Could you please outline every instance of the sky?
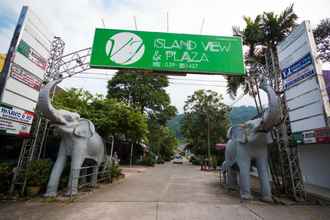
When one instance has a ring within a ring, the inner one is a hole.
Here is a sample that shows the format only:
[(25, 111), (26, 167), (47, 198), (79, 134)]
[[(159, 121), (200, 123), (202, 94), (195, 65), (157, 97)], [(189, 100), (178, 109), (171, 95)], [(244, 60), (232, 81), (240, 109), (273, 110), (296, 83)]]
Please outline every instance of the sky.
[[(105, 26), (106, 28), (121, 29), (148, 31), (170, 32), (177, 33), (198, 34), (226, 36), (232, 36), (232, 25), (244, 27), (243, 16), (249, 16), (253, 17), (265, 11), (272, 11), (279, 13), (294, 2), (294, 9), (299, 17), (298, 22), (310, 19), (312, 26), (316, 26), (320, 20), (330, 16), (330, 0), (315, 0), (311, 1), (301, 0), (290, 1), (282, 0), (232, 0), (228, 1), (212, 0), (14, 0), (0, 0), (0, 53), (6, 53), (22, 6), (27, 4), (46, 25), (51, 33), (62, 38), (66, 44), (64, 54), (85, 48), (91, 47), (95, 28)], [(194, 75), (188, 75), (184, 77), (170, 77), (170, 85), (167, 89), (173, 105), (177, 106), (179, 113), (183, 112), (184, 101), (198, 89), (211, 89), (223, 95), (225, 104), (236, 106), (245, 105), (254, 105), (253, 99), (246, 96), (238, 101), (232, 100), (226, 92), (224, 76)], [(110, 79), (114, 75), (114, 71), (96, 70), (89, 70), (93, 78), (88, 80), (79, 78), (63, 81), (62, 86), (66, 88), (74, 87), (86, 89), (93, 93), (106, 94), (106, 79)], [(267, 104), (266, 97), (263, 92), (262, 97), (263, 104)], [(134, 21), (136, 17), (136, 28)], [(168, 27), (167, 24), (167, 14), (168, 16)], [(102, 75), (97, 73), (107, 73)]]

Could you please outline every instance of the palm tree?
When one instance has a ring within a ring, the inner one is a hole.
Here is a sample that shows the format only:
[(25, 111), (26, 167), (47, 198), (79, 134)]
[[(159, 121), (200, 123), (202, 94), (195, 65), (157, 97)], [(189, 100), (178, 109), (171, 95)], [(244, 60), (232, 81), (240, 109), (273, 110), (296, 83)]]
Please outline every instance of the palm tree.
[[(266, 64), (269, 70), (273, 70), (272, 78), (274, 78), (276, 91), (278, 91), (279, 87), (279, 82), (280, 72), (278, 58), (276, 48), (277, 44), (285, 38), (296, 25), (297, 16), (293, 10), (293, 4), (292, 4), (278, 15), (273, 12), (265, 12), (261, 15), (257, 15), (255, 19), (247, 16), (243, 16), (246, 26), (243, 30), (236, 26), (233, 27), (233, 35), (242, 37), (243, 44), (249, 47), (248, 53), (246, 55), (246, 66), (249, 67), (257, 63)], [(236, 97), (238, 88), (243, 87), (246, 94), (249, 90), (249, 82), (254, 81), (254, 79), (245, 80), (245, 77), (227, 76), (227, 91), (232, 98)], [(256, 77), (254, 71), (247, 68), (247, 76), (251, 78)], [(270, 62), (272, 66), (271, 69), (267, 61), (266, 56), (272, 57)], [(252, 94), (255, 99), (255, 95), (253, 92)], [(259, 105), (261, 104), (259, 100)], [(256, 99), (255, 101), (257, 106)]]
[(246, 71), (247, 77), (243, 77), (231, 76), (227, 77), (227, 91), (231, 98), (236, 98), (238, 88), (243, 87), (244, 92), (245, 94), (250, 93), (254, 99), (258, 113), (259, 111), (258, 105), (261, 106), (260, 96), (259, 99), (259, 104), (257, 103), (256, 94), (253, 89), (251, 85), (255, 84), (255, 80), (254, 73), (251, 67), (251, 65), (257, 62), (262, 63), (264, 59), (260, 49), (257, 48), (262, 41), (263, 37), (263, 33), (261, 27), (261, 18), (263, 18), (259, 15), (254, 19), (245, 15), (243, 18), (245, 22), (246, 26), (244, 30), (240, 30), (240, 28), (236, 26), (233, 27), (233, 32), (235, 36), (239, 36), (243, 39), (243, 44), (249, 47), (247, 54), (245, 56)]
[(264, 12), (262, 16), (261, 23), (261, 29), (263, 32), (262, 42), (266, 47), (271, 58), (272, 67), (273, 71), (273, 76), (275, 79), (275, 88), (278, 92), (279, 88), (279, 84), (280, 70), (277, 52), (276, 47), (292, 30), (296, 25), (296, 21), (298, 17), (293, 10), (293, 4), (292, 4), (278, 15), (273, 12)]
[[(245, 16), (243, 18), (246, 24), (246, 26), (244, 30), (240, 30), (240, 28), (236, 26), (233, 27), (233, 32), (234, 36), (238, 36), (242, 38), (243, 42), (243, 44), (249, 47), (248, 53), (247, 53), (245, 58), (247, 66), (250, 62), (254, 62), (257, 58), (255, 55), (255, 50), (256, 46), (260, 44), (263, 35), (262, 32), (260, 24), (261, 20), (261, 16), (260, 15), (253, 19), (251, 17)], [(245, 81), (245, 77), (229, 76), (227, 78), (227, 91), (230, 95), (232, 98), (236, 97), (238, 88), (242, 86), (244, 87), (244, 90), (246, 94), (248, 91), (247, 84)]]

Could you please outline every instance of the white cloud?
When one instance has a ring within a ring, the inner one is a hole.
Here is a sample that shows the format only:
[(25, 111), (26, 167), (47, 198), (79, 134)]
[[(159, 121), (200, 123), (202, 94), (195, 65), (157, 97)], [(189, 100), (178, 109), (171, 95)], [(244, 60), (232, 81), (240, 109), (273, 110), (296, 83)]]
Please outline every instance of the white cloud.
[[(233, 25), (244, 26), (242, 15), (255, 16), (265, 11), (275, 11), (277, 14), (290, 4), (290, 2), (284, 1), (260, 0), (232, 0), (228, 1), (210, 0), (152, 0), (94, 0), (24, 0), (18, 1), (6, 0), (2, 0), (0, 7), (0, 13), (2, 9), (17, 17), (13, 19), (16, 21), (21, 7), (26, 4), (40, 17), (55, 34), (62, 37), (66, 43), (66, 53), (75, 50), (90, 47), (93, 37), (95, 27), (102, 27), (102, 18), (107, 28), (135, 29), (134, 25), (133, 16), (136, 17), (138, 29), (148, 31), (166, 31), (166, 13), (169, 13), (169, 32), (198, 34), (204, 17), (205, 23), (203, 30), (203, 34), (217, 35), (232, 35), (231, 29)], [(316, 0), (312, 1), (300, 0), (293, 1), (295, 5), (294, 9), (299, 16), (300, 21), (307, 19), (311, 21), (313, 25), (317, 24), (321, 18), (329, 17), (330, 5), (329, 0)], [(202, 88), (214, 90), (224, 95), (226, 103), (230, 104), (232, 101), (226, 94), (225, 88), (190, 85), (176, 85), (171, 85), (167, 90), (170, 94), (173, 102), (182, 112), (182, 107), (187, 96), (192, 94), (194, 90)], [(106, 83), (99, 80), (85, 80), (78, 79), (62, 83), (66, 86), (84, 87), (94, 92), (106, 92)], [(14, 27), (4, 30), (0, 28), (0, 52), (6, 52)], [(184, 78), (187, 79), (223, 80), (222, 76), (212, 76), (190, 75)], [(235, 105), (246, 104), (254, 105), (252, 99), (244, 98)]]

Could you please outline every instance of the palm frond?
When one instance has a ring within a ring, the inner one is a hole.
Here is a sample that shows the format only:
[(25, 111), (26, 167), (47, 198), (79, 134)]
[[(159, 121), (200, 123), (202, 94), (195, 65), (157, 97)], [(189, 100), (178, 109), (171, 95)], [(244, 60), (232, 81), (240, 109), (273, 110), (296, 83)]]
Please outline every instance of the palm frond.
[(232, 26), (232, 28), (233, 36), (237, 36), (242, 37), (243, 33), (242, 30), (241, 31), (239, 26)]
[(235, 99), (236, 95), (237, 97), (237, 92), (240, 87), (245, 86), (245, 77), (237, 76), (228, 76), (226, 77), (227, 81), (227, 93), (229, 94), (230, 98)]

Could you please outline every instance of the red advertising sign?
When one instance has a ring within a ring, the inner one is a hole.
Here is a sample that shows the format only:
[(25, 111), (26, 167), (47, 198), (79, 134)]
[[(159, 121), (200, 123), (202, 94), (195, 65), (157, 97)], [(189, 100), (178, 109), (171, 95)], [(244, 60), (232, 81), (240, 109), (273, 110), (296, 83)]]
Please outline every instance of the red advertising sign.
[(329, 99), (330, 101), (330, 70), (323, 70), (323, 75), (326, 86), (326, 88)]
[(0, 131), (5, 131), (7, 135), (8, 134), (12, 134), (20, 136), (29, 136), (30, 134), (31, 125), (26, 124), (15, 121), (7, 120), (9, 119), (0, 118)]
[(39, 67), (44, 70), (46, 70), (47, 66), (47, 60), (44, 58), (42, 56), (23, 40), (21, 40), (18, 46), (17, 51), (19, 52), (35, 64)]
[(326, 143), (330, 143), (330, 128), (319, 128), (321, 129), (316, 129), (315, 132), (316, 141), (317, 143), (321, 143), (325, 144)]
[(25, 69), (18, 65), (14, 63), (13, 62), (11, 69), (10, 76), (15, 79), (24, 84), (38, 91), (39, 91), (42, 83), (42, 80)]

